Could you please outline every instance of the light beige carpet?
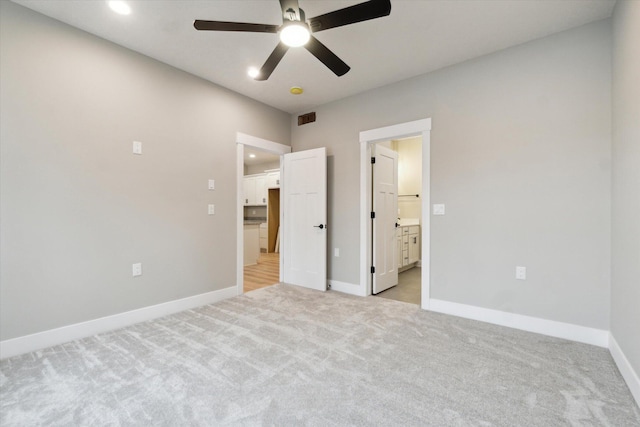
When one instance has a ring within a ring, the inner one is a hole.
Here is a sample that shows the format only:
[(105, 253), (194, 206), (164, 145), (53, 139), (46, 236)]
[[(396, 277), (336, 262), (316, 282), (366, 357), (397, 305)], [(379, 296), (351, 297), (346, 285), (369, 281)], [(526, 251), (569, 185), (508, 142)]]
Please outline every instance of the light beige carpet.
[(0, 362), (0, 426), (153, 425), (176, 426), (194, 425), (429, 426), (640, 426), (640, 413), (606, 349), (423, 311), (414, 305), (378, 298), (358, 298), (334, 292), (323, 293), (280, 284), (210, 305)]

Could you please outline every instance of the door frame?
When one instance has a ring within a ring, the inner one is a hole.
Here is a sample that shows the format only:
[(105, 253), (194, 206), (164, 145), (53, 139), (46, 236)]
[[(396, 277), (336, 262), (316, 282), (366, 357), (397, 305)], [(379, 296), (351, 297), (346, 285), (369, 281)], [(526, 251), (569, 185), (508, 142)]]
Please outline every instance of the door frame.
[(431, 125), (431, 117), (419, 120), (363, 131), (359, 133), (360, 153), (360, 283), (364, 285), (364, 296), (372, 295), (372, 279), (370, 269), (370, 262), (372, 254), (372, 231), (370, 225), (370, 215), (372, 204), (371, 188), (372, 182), (370, 162), (371, 154), (371, 145), (378, 142), (417, 136), (422, 136), (422, 207), (421, 230), (421, 309), (429, 309), (430, 301), (430, 169), (431, 147), (430, 139)]
[[(280, 168), (282, 177), (283, 155), (291, 152), (291, 147), (283, 144), (238, 132), (236, 134), (236, 151), (237, 155), (236, 164), (236, 194), (237, 230), (236, 245), (237, 249), (236, 256), (237, 264), (236, 281), (237, 295), (242, 295), (243, 291), (244, 247), (243, 249), (244, 233), (244, 199), (243, 195), (244, 191), (243, 183), (244, 171), (244, 152), (245, 146), (251, 147), (280, 156)], [(283, 275), (283, 249), (280, 252), (279, 280), (282, 281)], [(281, 208), (280, 213), (280, 223), (283, 224), (283, 211)], [(279, 187), (283, 189), (286, 184), (282, 178)], [(280, 191), (280, 202), (282, 207), (282, 199), (284, 192)], [(281, 233), (280, 239), (284, 238)]]

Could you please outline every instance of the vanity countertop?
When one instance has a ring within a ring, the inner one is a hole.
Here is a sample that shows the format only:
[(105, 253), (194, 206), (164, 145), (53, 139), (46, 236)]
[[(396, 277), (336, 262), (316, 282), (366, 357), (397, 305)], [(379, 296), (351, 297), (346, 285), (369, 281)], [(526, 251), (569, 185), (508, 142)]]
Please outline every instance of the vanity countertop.
[(418, 218), (403, 218), (399, 220), (399, 224), (401, 227), (406, 226), (413, 226), (420, 225), (420, 219)]
[(257, 225), (268, 222), (267, 221), (266, 218), (254, 217), (252, 218), (244, 218), (244, 225)]

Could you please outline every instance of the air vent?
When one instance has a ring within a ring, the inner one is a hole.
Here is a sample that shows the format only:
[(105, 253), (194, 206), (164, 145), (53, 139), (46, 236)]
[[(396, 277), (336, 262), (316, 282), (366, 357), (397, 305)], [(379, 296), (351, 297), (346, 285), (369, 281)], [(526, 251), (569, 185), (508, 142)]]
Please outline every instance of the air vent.
[(298, 116), (298, 126), (299, 126), (317, 121), (316, 120), (316, 113), (314, 112), (310, 112), (312, 113), (309, 113)]

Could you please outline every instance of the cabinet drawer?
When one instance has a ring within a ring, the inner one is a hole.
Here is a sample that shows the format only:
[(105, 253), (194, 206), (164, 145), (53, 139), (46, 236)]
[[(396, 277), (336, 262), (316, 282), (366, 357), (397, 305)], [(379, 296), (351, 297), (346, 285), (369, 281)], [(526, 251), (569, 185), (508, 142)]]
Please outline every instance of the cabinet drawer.
[(408, 234), (418, 234), (420, 230), (420, 226), (412, 226), (408, 227), (404, 227), (408, 229)]
[(404, 235), (410, 234), (409, 233), (409, 229), (412, 227), (401, 227), (402, 233)]

